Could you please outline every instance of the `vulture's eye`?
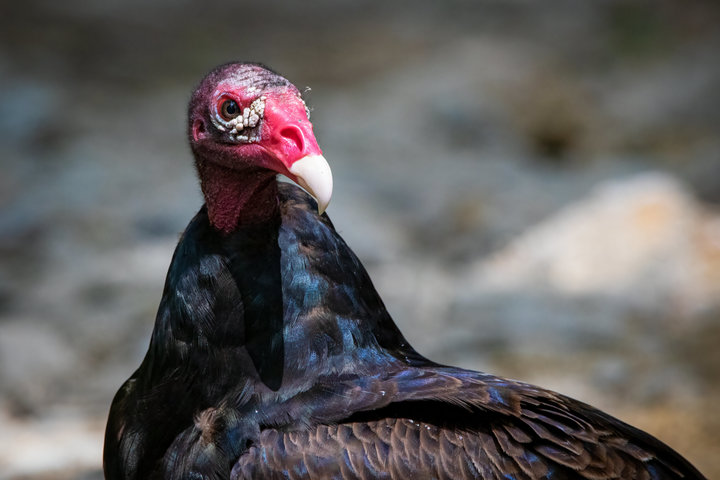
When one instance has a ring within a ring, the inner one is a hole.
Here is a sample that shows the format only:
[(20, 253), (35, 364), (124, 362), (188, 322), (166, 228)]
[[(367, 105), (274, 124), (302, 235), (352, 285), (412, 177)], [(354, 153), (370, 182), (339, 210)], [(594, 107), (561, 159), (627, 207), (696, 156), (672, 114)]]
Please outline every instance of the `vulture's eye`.
[(226, 120), (230, 120), (236, 117), (240, 114), (240, 108), (237, 103), (233, 100), (227, 100), (222, 103), (220, 112), (222, 116)]

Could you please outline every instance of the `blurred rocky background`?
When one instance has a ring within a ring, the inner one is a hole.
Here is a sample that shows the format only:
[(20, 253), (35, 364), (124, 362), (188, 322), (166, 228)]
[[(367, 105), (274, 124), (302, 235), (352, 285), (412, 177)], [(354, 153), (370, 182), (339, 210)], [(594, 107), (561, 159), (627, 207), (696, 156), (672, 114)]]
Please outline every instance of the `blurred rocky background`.
[(397, 1), (324, 0), (315, 2), (71, 1), (0, 2), (0, 479), (100, 479), (103, 428), (111, 397), (144, 356), (174, 243), (201, 203), (185, 135), (185, 104), (195, 83), (214, 65), (234, 59), (262, 60), (308, 91), (317, 137), (334, 170), (336, 190), (329, 212), (341, 233), (364, 261), (399, 325), (419, 351), (436, 360), (538, 383), (593, 404), (656, 435), (685, 455), (710, 478), (720, 478), (720, 51), (720, 4), (713, 1)]

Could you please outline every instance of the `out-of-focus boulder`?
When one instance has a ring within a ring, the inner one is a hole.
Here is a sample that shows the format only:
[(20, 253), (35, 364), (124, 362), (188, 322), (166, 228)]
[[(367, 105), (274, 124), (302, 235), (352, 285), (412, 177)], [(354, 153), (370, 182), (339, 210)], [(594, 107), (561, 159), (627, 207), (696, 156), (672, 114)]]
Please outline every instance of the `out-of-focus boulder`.
[(549, 291), (571, 297), (590, 296), (608, 296), (629, 304), (649, 308), (658, 307), (679, 309), (679, 313), (688, 313), (717, 304), (720, 291), (720, 217), (705, 213), (678, 181), (668, 175), (652, 173), (602, 184), (586, 198), (566, 208), (539, 225), (532, 228), (489, 259), (478, 262), (473, 269), (473, 284), (484, 293), (488, 291), (503, 292), (528, 289)]

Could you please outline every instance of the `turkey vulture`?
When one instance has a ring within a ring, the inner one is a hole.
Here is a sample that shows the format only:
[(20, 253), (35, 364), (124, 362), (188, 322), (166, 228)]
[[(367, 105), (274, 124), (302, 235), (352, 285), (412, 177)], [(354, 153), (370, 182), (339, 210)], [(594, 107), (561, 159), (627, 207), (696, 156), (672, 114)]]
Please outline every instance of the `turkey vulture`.
[[(403, 479), (407, 478), (482, 479), (700, 479), (704, 477), (681, 456), (655, 438), (588, 405), (538, 387), (492, 375), (440, 365), (421, 356), (407, 342), (387, 312), (366, 271), (323, 212), (330, 198), (333, 178), (316, 142), (301, 93), (289, 81), (258, 63), (231, 63), (216, 68), (201, 81), (190, 100), (188, 134), (206, 202), (182, 235), (170, 265), (149, 348), (141, 365), (119, 390), (111, 406), (105, 439), (104, 470), (107, 479), (301, 479)], [(314, 198), (293, 184), (276, 181), (279, 172), (304, 187)]]

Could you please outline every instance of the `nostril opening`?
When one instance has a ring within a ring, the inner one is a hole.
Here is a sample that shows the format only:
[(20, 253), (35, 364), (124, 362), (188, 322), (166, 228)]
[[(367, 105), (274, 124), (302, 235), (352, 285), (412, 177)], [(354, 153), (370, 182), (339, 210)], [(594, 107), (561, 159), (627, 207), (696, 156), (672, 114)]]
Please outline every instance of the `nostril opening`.
[(299, 127), (293, 125), (282, 127), (279, 133), (281, 137), (290, 142), (301, 152), (305, 151), (304, 150), (304, 136), (302, 132)]

